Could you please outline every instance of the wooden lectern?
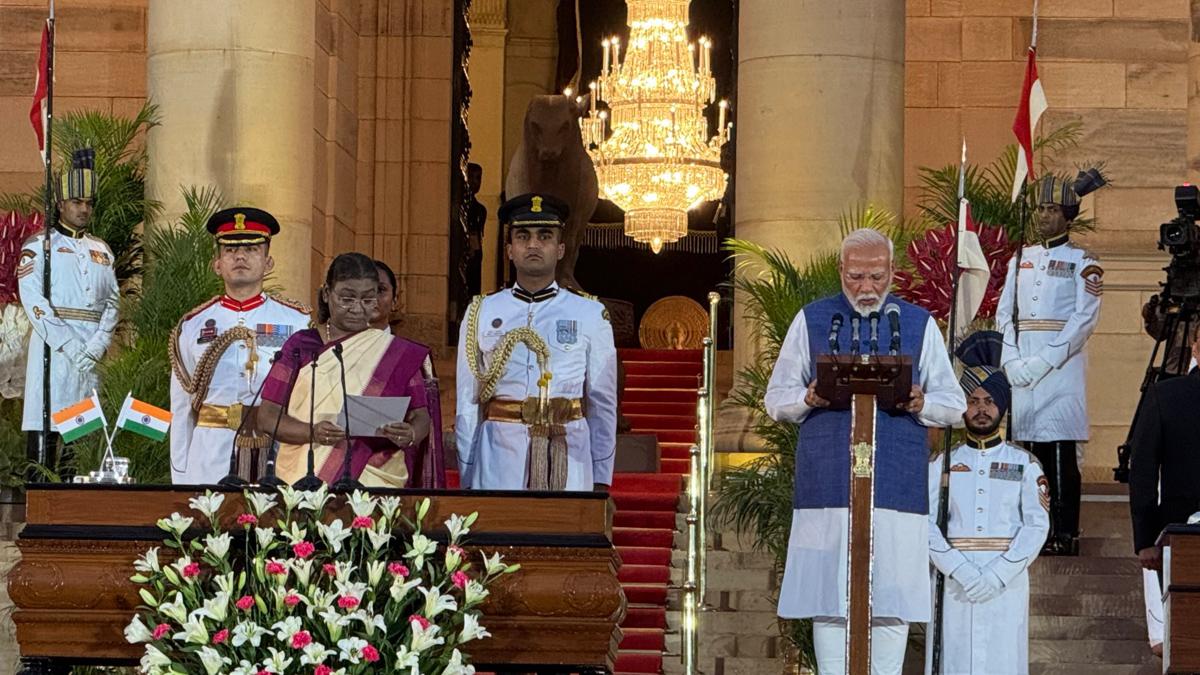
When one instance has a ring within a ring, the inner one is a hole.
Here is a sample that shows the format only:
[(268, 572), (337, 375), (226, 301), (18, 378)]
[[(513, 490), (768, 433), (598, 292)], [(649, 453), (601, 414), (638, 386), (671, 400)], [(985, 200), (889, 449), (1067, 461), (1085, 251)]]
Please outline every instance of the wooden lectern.
[(851, 410), (848, 552), (847, 597), (848, 614), (846, 655), (847, 674), (862, 675), (870, 674), (871, 630), (872, 611), (871, 598), (873, 563), (873, 537), (875, 434), (876, 412), (896, 410), (909, 400), (912, 386), (912, 362), (908, 356), (822, 354), (816, 357), (817, 384), (814, 393), (830, 401), (829, 410)]
[[(509, 562), (522, 564), (521, 570), (496, 582), (483, 609), (483, 623), (493, 636), (471, 645), (470, 654), (480, 669), (549, 673), (609, 673), (613, 669), (626, 602), (616, 576), (620, 560), (611, 542), (612, 504), (603, 493), (574, 492), (371, 490), (373, 494), (395, 494), (403, 499), (402, 511), (412, 511), (414, 502), (427, 496), (433, 500), (426, 522), (439, 524), (451, 514), (481, 513), (466, 541), (466, 548), (501, 552)], [(120, 665), (137, 663), (143, 650), (125, 641), (123, 631), (141, 601), (129, 577), (134, 574), (133, 561), (150, 547), (161, 544), (165, 534), (155, 527), (156, 520), (173, 512), (188, 513), (188, 500), (197, 494), (196, 487), (76, 485), (31, 485), (27, 492), (27, 524), (17, 540), (23, 558), (9, 576), (8, 589), (16, 608), (13, 618), (26, 673), (52, 673), (72, 664)], [(239, 514), (242, 492), (227, 490), (225, 513)], [(343, 504), (339, 517), (352, 516)]]
[(1189, 673), (1200, 672), (1200, 525), (1175, 524), (1166, 526), (1156, 545), (1163, 547), (1164, 629), (1163, 673)]

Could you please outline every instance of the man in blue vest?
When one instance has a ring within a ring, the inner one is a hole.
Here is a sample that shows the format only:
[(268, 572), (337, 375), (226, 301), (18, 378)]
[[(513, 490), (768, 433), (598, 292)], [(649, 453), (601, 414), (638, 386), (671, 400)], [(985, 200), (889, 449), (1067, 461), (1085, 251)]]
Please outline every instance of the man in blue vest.
[[(815, 647), (820, 673), (845, 672), (846, 647), (850, 410), (828, 410), (829, 403), (815, 393), (815, 356), (829, 351), (831, 340), (836, 339), (841, 354), (850, 354), (857, 335), (859, 353), (870, 353), (869, 316), (895, 306), (899, 309), (900, 354), (911, 357), (914, 367), (912, 395), (903, 412), (876, 414), (876, 453), (872, 593), (872, 673), (901, 673), (910, 622), (928, 622), (930, 613), (927, 468), (928, 460), (927, 426), (948, 426), (959, 420), (967, 407), (936, 323), (927, 311), (888, 294), (893, 274), (893, 242), (873, 229), (851, 231), (842, 243), (840, 263), (842, 293), (807, 305), (796, 316), (781, 347), (764, 400), (766, 410), (774, 420), (799, 424), (794, 512), (778, 612), (783, 619), (813, 618)], [(836, 314), (861, 330), (842, 328), (834, 338), (831, 328)], [(887, 334), (887, 319), (879, 331)]]

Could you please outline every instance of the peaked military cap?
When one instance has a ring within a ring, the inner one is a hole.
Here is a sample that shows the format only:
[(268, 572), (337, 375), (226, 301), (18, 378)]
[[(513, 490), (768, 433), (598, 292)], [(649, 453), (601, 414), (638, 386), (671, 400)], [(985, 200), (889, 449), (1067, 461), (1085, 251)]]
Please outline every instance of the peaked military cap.
[(215, 237), (217, 243), (223, 245), (253, 245), (267, 242), (280, 231), (279, 222), (269, 213), (260, 209), (248, 207), (234, 207), (219, 211), (209, 218), (206, 226), (209, 233)]
[(501, 224), (511, 227), (532, 227), (539, 226), (562, 227), (569, 216), (569, 206), (561, 200), (552, 196), (529, 193), (508, 200), (499, 209), (498, 216)]

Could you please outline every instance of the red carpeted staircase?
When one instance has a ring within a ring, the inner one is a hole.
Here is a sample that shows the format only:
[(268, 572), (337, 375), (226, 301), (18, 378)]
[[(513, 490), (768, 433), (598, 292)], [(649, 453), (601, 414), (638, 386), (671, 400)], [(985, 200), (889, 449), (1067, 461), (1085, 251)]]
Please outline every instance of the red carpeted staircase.
[(668, 589), (671, 583), (671, 561), (684, 474), (688, 473), (689, 449), (696, 441), (696, 402), (703, 357), (700, 351), (622, 349), (619, 355), (626, 371), (621, 410), (635, 433), (656, 434), (660, 446), (660, 473), (624, 473), (615, 475), (611, 493), (616, 505), (613, 540), (623, 561), (619, 575), (628, 603), (628, 613), (622, 625), (623, 636), (615, 669), (616, 673), (662, 673), (667, 623)]

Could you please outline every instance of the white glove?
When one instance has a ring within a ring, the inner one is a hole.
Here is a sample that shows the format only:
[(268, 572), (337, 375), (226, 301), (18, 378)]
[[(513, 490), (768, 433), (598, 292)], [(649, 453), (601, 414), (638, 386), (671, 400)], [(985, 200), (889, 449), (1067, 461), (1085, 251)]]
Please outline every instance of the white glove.
[(983, 570), (979, 578), (979, 582), (974, 584), (972, 588), (966, 591), (968, 599), (973, 603), (981, 603), (989, 601), (998, 596), (1002, 591), (1004, 587), (1003, 583), (993, 570), (989, 568)]
[(1003, 366), (1010, 383), (1016, 387), (1025, 387), (1030, 385), (1033, 381), (1032, 375), (1029, 371), (1026, 359), (1016, 359)]
[(982, 572), (979, 567), (969, 562), (965, 562), (957, 568), (951, 573), (950, 578), (957, 582), (963, 589), (969, 598), (972, 589), (976, 588), (981, 584)]
[(90, 371), (94, 367), (94, 363), (87, 354), (85, 347), (79, 340), (72, 339), (62, 344), (58, 351), (64, 355), (73, 367), (81, 370)]
[(1039, 356), (1034, 356), (1025, 360), (1026, 372), (1031, 376), (1032, 380), (1029, 386), (1034, 386), (1044, 378), (1047, 374), (1053, 370), (1053, 366), (1043, 358)]

